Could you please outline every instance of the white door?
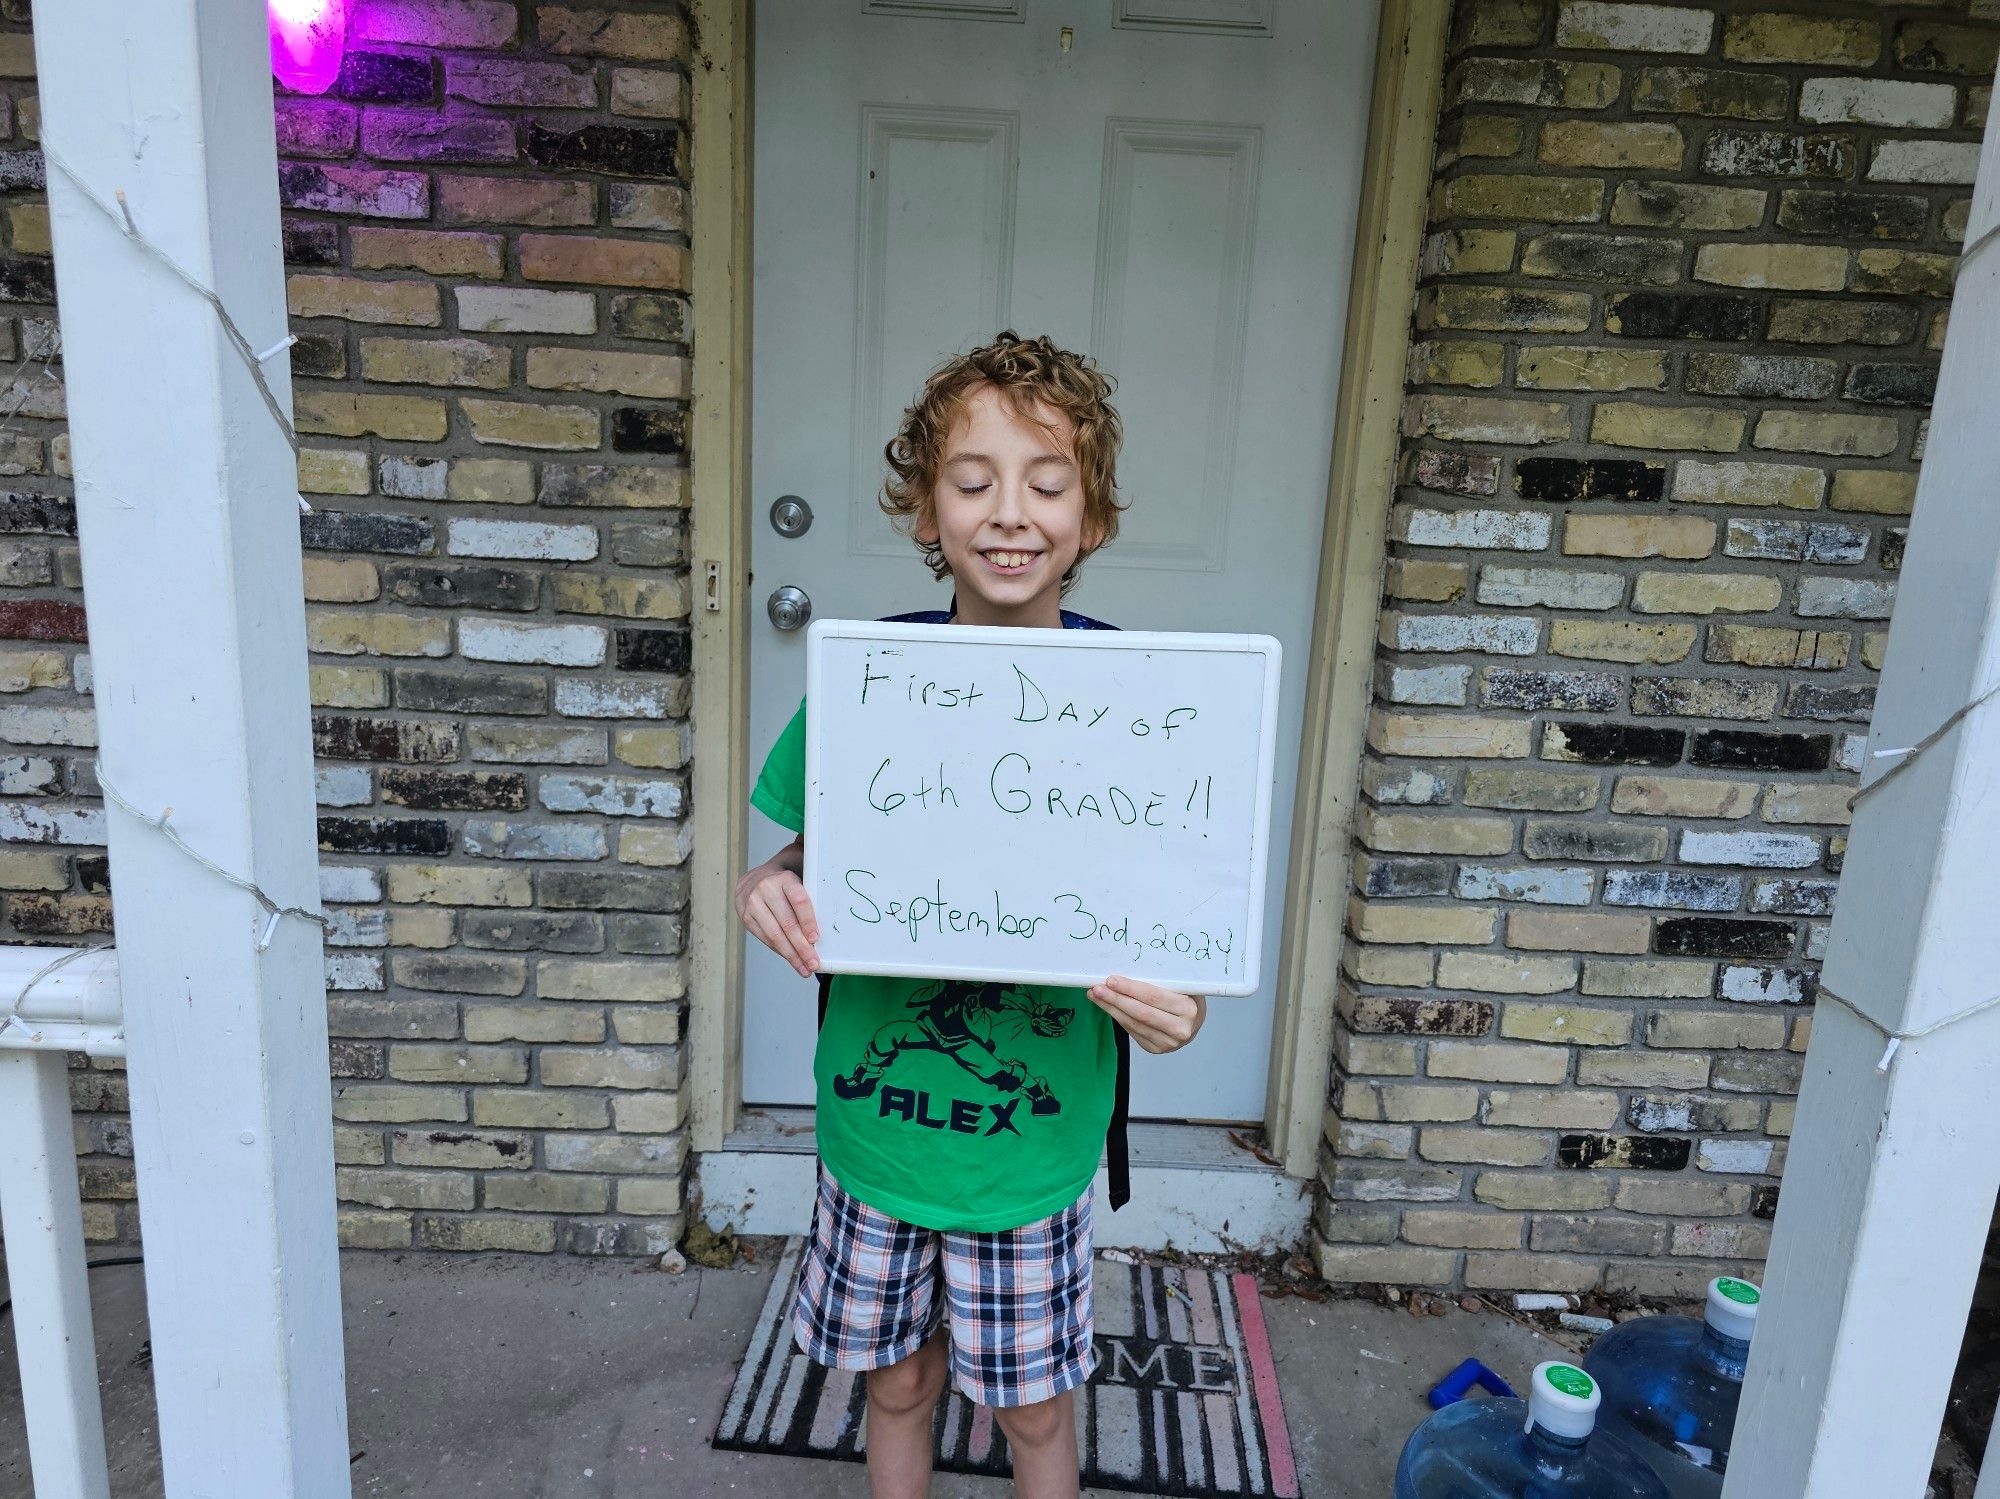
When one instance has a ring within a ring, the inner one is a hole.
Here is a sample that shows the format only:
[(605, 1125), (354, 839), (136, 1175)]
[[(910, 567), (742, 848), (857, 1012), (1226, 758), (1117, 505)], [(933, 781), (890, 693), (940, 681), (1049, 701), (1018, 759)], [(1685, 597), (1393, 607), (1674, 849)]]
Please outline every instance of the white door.
[[(804, 636), (771, 625), (763, 601), (784, 584), (805, 590), (817, 617), (869, 617), (948, 604), (949, 595), (877, 509), (884, 443), (932, 366), (1008, 327), (1093, 354), (1116, 378), (1126, 436), (1119, 474), (1129, 506), (1118, 542), (1089, 562), (1067, 605), (1126, 628), (1269, 632), (1286, 646), (1263, 993), (1215, 1003), (1198, 1044), (1168, 1059), (1136, 1053), (1132, 1112), (1145, 1118), (1252, 1120), (1263, 1116), (1298, 740), (1377, 15), (1373, 0), (759, 0), (755, 11), (752, 772), (802, 696)], [(752, 941), (746, 969), (743, 1097), (750, 1103), (810, 1102), (814, 988)], [(781, 495), (805, 498), (814, 518), (803, 536), (779, 535), (768, 514)], [(750, 856), (759, 860), (791, 836), (753, 812)]]

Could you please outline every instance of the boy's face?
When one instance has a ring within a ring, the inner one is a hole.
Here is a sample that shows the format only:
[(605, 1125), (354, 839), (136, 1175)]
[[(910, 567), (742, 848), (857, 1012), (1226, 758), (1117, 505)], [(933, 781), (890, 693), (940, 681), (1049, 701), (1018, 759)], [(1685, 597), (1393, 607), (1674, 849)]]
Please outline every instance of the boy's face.
[(1040, 407), (1033, 422), (1014, 414), (995, 387), (981, 386), (968, 397), (947, 440), (933, 495), (934, 519), (918, 526), (917, 539), (940, 544), (956, 585), (958, 622), (978, 625), (1059, 626), (1062, 577), (1072, 564), (1098, 544), (1086, 531), (1081, 474), (1073, 458), (1073, 423), (1052, 408)]

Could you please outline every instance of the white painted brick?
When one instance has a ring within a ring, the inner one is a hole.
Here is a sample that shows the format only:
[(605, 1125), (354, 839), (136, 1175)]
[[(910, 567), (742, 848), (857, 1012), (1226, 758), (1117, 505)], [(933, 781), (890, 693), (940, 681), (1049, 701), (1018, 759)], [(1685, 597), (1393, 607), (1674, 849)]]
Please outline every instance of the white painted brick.
[(446, 551), (453, 556), (518, 559), (584, 561), (594, 559), (599, 553), (599, 535), (594, 527), (586, 525), (559, 525), (536, 522), (455, 519), (449, 522)]
[(1468, 666), (1409, 667), (1393, 666), (1388, 669), (1385, 687), (1388, 700), (1401, 704), (1444, 705), (1464, 705), (1467, 699), (1469, 680), (1472, 668)]
[(1824, 960), (1830, 936), (1830, 925), (1825, 923), (1815, 923), (1808, 927), (1804, 947), (1804, 957), (1814, 960)]
[(52, 808), (36, 804), (0, 803), (0, 841), (77, 846), (103, 845), (106, 841), (105, 818), (101, 808)]
[(584, 625), (529, 625), (506, 621), (476, 618), (459, 621), (459, 652), (469, 659), (505, 663), (525, 663), (584, 667), (601, 665), (606, 656), (607, 636), (604, 628)]
[(1806, 998), (1806, 978), (1802, 971), (1731, 965), (1723, 968), (1721, 978), (1721, 994), (1724, 999), (1745, 1003), (1799, 1004)]
[(1808, 577), (1800, 581), (1798, 611), (1801, 617), (1877, 620), (1889, 618), (1893, 608), (1896, 586), (1893, 581)]
[(23, 707), (0, 710), (0, 743), (91, 747), (97, 744), (94, 710), (84, 708)]
[(1957, 93), (1951, 85), (1858, 77), (1820, 77), (1806, 80), (1801, 87), (1799, 110), (1801, 120), (1811, 123), (1855, 123), (1919, 129), (1947, 128), (1952, 125)]
[(1974, 181), (1980, 152), (1980, 144), (1973, 142), (1947, 142), (1931, 140), (1884, 140), (1874, 148), (1867, 175), (1870, 181), (1931, 184), (1970, 184)]
[(1554, 521), (1547, 513), (1473, 509), (1443, 510), (1417, 507), (1403, 513), (1403, 537), (1409, 544), (1420, 546), (1533, 551), (1545, 549), (1549, 543)]
[(1523, 656), (1535, 654), (1539, 646), (1540, 628), (1537, 619), (1462, 615), (1404, 615), (1396, 617), (1393, 638), (1396, 649), (1423, 652), (1479, 652)]
[(380, 872), (370, 868), (321, 864), (319, 872), (320, 893), (323, 902), (379, 902), (383, 893)]
[(1486, 866), (1461, 866), (1457, 876), (1456, 893), (1460, 899), (1489, 900), (1512, 900), (1545, 904), (1587, 905), (1591, 899), (1592, 871), (1585, 867), (1544, 867), (1509, 869)]
[(92, 659), (88, 652), (81, 652), (72, 658), (71, 669), (73, 686), (76, 693), (82, 696), (94, 695), (94, 669)]
[(557, 681), (554, 705), (558, 714), (568, 717), (661, 719), (668, 715), (668, 689), (666, 684), (654, 682), (570, 678)]
[(316, 800), (319, 806), (348, 807), (367, 805), (372, 799), (372, 775), (365, 766), (337, 766), (317, 769), (315, 773)]
[(597, 331), (595, 300), (590, 293), (523, 288), (485, 286), (457, 288), (458, 322), (462, 332), (537, 333), (588, 335)]
[(328, 953), (325, 957), (326, 988), (336, 991), (383, 991), (385, 987), (383, 959), (381, 955), (344, 951)]
[(1700, 1142), (1698, 1157), (1699, 1168), (1706, 1171), (1736, 1174), (1761, 1174), (1769, 1169), (1775, 1142), (1766, 1140), (1711, 1139)]
[(1481, 568), (1476, 597), (1481, 604), (1584, 610), (1600, 610), (1615, 607), (1623, 596), (1624, 579), (1616, 574), (1553, 568), (1520, 568), (1489, 566)]
[(327, 910), (326, 946), (341, 948), (379, 948), (388, 946), (388, 912), (383, 909), (333, 907)]
[(441, 459), (426, 459), (392, 456), (381, 459), (378, 471), (378, 486), (383, 494), (399, 498), (438, 500), (446, 499), (448, 463)]
[(1758, 832), (1686, 830), (1681, 834), (1680, 857), (1684, 863), (1776, 868), (1806, 868), (1818, 862), (1821, 851), (1817, 840), (1806, 835)]
[(1716, 19), (1711, 11), (1674, 6), (1634, 3), (1609, 3), (1605, 0), (1566, 0), (1559, 14), (1556, 40), (1559, 47), (1667, 53), (1699, 54), (1708, 50)]
[(1867, 738), (1865, 734), (1847, 734), (1842, 736), (1838, 751), (1837, 762), (1842, 769), (1858, 773), (1865, 761)]
[(678, 817), (685, 808), (682, 787), (674, 781), (564, 774), (543, 776), (538, 790), (543, 805), (553, 811), (594, 811), (616, 816)]

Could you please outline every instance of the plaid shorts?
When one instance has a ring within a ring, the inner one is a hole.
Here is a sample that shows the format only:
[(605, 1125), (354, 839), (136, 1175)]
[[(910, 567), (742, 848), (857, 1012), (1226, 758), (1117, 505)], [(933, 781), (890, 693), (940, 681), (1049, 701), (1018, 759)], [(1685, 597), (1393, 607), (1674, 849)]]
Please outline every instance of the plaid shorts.
[(938, 1231), (911, 1225), (867, 1205), (845, 1192), (821, 1165), (812, 1237), (803, 1255), (793, 1333), (802, 1352), (815, 1362), (853, 1371), (888, 1367), (914, 1355), (944, 1320), (948, 1324), (950, 1369), (955, 1385), (976, 1404), (1011, 1407), (1048, 1400), (1086, 1381), (1095, 1365), (1091, 1292), (1092, 1222), (1089, 1190), (1067, 1209), (1021, 1228), (992, 1232)]

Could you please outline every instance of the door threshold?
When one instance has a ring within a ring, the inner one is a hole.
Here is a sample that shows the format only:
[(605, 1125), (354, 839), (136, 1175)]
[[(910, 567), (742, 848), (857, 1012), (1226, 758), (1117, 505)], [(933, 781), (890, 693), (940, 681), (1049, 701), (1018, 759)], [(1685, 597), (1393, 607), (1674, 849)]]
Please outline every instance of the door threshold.
[[(1097, 1175), (1094, 1228), (1097, 1245), (1152, 1251), (1174, 1249), (1189, 1253), (1274, 1252), (1294, 1248), (1305, 1233), (1311, 1206), (1311, 1181), (1290, 1177), (1235, 1139), (1248, 1132), (1224, 1126), (1144, 1122), (1130, 1126), (1132, 1200), (1115, 1214), (1109, 1210), (1107, 1174), (1101, 1165)], [(758, 1235), (801, 1235), (809, 1231), (816, 1183), (814, 1113), (811, 1108), (745, 1107), (722, 1149), (700, 1155), (696, 1168), (701, 1216), (711, 1229)]]

